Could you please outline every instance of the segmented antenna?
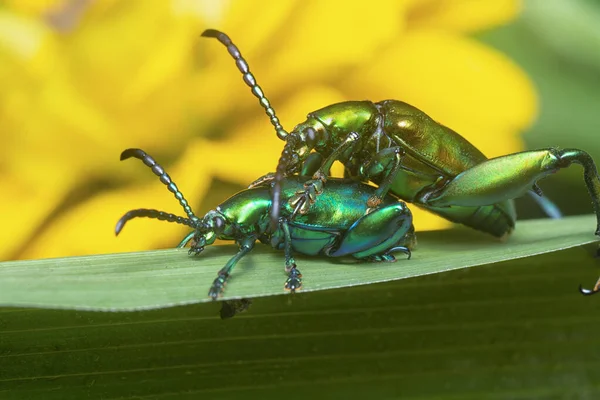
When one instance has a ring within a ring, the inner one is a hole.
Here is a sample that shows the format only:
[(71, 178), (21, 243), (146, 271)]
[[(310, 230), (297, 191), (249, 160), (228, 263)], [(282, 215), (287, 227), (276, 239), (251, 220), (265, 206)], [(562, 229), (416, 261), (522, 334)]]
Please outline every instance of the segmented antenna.
[(298, 140), (298, 137), (294, 132), (287, 137), (285, 145), (278, 162), (274, 178), (271, 213), (270, 216), (272, 233), (276, 230), (279, 218), (280, 202), (282, 187), (281, 182), (285, 176), (286, 170), (290, 162), (293, 152)]
[(161, 182), (166, 185), (169, 191), (173, 193), (175, 197), (183, 208), (188, 217), (193, 223), (197, 223), (199, 219), (193, 212), (187, 201), (177, 187), (168, 174), (164, 170), (150, 155), (146, 154), (143, 150), (135, 148), (131, 148), (121, 152), (120, 160), (122, 161), (132, 157), (142, 160), (145, 165), (151, 168), (152, 172), (159, 177)]
[(117, 223), (115, 229), (115, 235), (118, 235), (123, 228), (126, 222), (134, 218), (140, 217), (144, 217), (157, 219), (180, 224), (188, 226), (192, 228), (197, 228), (197, 223), (194, 221), (188, 218), (177, 216), (173, 214), (153, 209), (137, 209), (135, 210), (131, 210), (121, 217)]
[(259, 103), (264, 109), (276, 131), (277, 136), (284, 141), (288, 134), (282, 126), (276, 114), (269, 101), (265, 96), (261, 88), (256, 82), (254, 75), (250, 71), (249, 66), (245, 59), (242, 56), (238, 48), (234, 45), (229, 37), (225, 33), (212, 29), (208, 29), (203, 32), (201, 36), (215, 38), (225, 46), (230, 54), (236, 62), (237, 69), (243, 74), (243, 81), (251, 88), (251, 92), (259, 99)]

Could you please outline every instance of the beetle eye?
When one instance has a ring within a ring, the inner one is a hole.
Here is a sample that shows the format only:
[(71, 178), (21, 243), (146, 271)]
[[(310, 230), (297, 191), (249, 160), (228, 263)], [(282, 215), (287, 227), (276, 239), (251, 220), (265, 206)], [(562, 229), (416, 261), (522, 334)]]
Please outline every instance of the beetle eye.
[(213, 229), (214, 233), (218, 235), (222, 233), (224, 229), (225, 223), (224, 219), (219, 216), (215, 216), (212, 221)]
[(311, 127), (307, 127), (305, 131), (305, 141), (309, 148), (314, 148), (316, 143), (317, 133), (315, 129)]

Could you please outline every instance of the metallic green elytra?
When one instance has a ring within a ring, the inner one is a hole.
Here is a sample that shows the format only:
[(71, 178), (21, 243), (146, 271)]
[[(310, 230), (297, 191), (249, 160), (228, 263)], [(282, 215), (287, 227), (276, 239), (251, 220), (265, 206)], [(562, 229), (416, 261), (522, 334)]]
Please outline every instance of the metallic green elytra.
[[(184, 238), (178, 247), (183, 247), (192, 239), (190, 255), (198, 255), (207, 246), (213, 244), (216, 239), (233, 240), (239, 245), (239, 250), (219, 272), (209, 291), (209, 296), (215, 300), (223, 290), (225, 283), (238, 261), (252, 250), (257, 240), (285, 252), (285, 269), (288, 275), (284, 288), (293, 291), (302, 287), (301, 276), (293, 256), (294, 252), (308, 255), (334, 257), (351, 256), (360, 260), (395, 262), (394, 252), (402, 252), (410, 257), (410, 249), (416, 242), (410, 209), (393, 195), (385, 195), (377, 206), (367, 209), (366, 202), (375, 192), (376, 188), (354, 180), (342, 179), (331, 179), (328, 183), (328, 190), (317, 198), (309, 211), (292, 219), (296, 205), (287, 201), (303, 188), (307, 176), (289, 176), (282, 180), (282, 204), (276, 229), (271, 229), (270, 214), (272, 203), (272, 182), (266, 179), (261, 183), (234, 195), (209, 212), (201, 219), (194, 214), (189, 204), (170, 177), (154, 159), (140, 149), (127, 149), (121, 155), (121, 161), (133, 157), (140, 159), (153, 171), (174, 195), (188, 216), (183, 217), (152, 209), (138, 209), (127, 212), (117, 223), (114, 233), (119, 234), (126, 222), (133, 218), (146, 217), (187, 225), (195, 230)], [(316, 164), (309, 159), (302, 172), (312, 172)]]
[[(536, 182), (549, 174), (575, 163), (583, 166), (585, 180), (597, 218), (596, 235), (600, 235), (600, 177), (592, 158), (583, 150), (550, 148), (523, 152), (490, 159), (455, 131), (435, 121), (424, 112), (402, 101), (386, 100), (378, 102), (364, 101), (348, 101), (330, 105), (308, 114), (307, 119), (288, 132), (282, 127), (274, 111), (238, 49), (226, 34), (209, 28), (201, 36), (215, 38), (228, 49), (244, 79), (269, 117), (279, 138), (286, 141), (275, 173), (259, 179), (257, 183), (273, 178), (274, 184), (271, 223), (276, 225), (281, 202), (296, 204), (298, 215), (309, 212), (320, 193), (326, 194), (329, 189), (328, 175), (333, 162), (340, 161), (345, 167), (346, 175), (364, 182), (372, 181), (379, 186), (368, 200), (368, 207), (376, 207), (388, 193), (426, 209), (447, 219), (499, 237), (506, 237), (514, 229), (516, 217), (513, 199), (527, 192), (540, 196), (539, 202), (548, 214), (552, 215), (553, 204), (548, 200), (541, 197), (542, 193)], [(294, 196), (283, 195), (283, 182), (286, 177), (299, 171), (307, 157), (317, 153), (321, 160), (313, 175)]]

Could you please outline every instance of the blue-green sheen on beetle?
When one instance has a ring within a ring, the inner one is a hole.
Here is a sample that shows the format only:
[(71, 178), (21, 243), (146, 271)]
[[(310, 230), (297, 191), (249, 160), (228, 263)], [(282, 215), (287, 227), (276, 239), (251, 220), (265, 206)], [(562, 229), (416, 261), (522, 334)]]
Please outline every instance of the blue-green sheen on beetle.
[[(233, 240), (238, 244), (239, 250), (219, 272), (209, 291), (209, 296), (215, 300), (222, 292), (227, 280), (238, 261), (252, 250), (257, 240), (284, 251), (285, 257), (285, 270), (288, 275), (284, 288), (293, 291), (302, 287), (301, 274), (296, 265), (293, 252), (309, 255), (333, 257), (351, 256), (358, 259), (370, 261), (396, 261), (392, 253), (401, 252), (410, 257), (410, 249), (415, 242), (411, 211), (393, 195), (384, 196), (380, 204), (367, 210), (366, 202), (376, 189), (359, 181), (344, 179), (333, 179), (329, 182), (328, 190), (315, 201), (309, 212), (297, 216), (293, 221), (289, 218), (294, 212), (294, 207), (286, 200), (302, 188), (307, 176), (290, 176), (282, 181), (282, 206), (279, 219), (275, 229), (271, 229), (270, 218), (272, 187), (270, 180), (266, 179), (253, 187), (237, 193), (209, 212), (201, 219), (194, 214), (186, 199), (162, 167), (150, 156), (140, 149), (127, 149), (121, 155), (121, 161), (133, 157), (140, 159), (153, 171), (174, 195), (188, 216), (183, 217), (153, 209), (138, 209), (127, 212), (117, 223), (115, 230), (117, 236), (127, 221), (137, 217), (147, 217), (187, 225), (195, 230), (184, 238), (178, 247), (183, 247), (192, 239), (189, 255), (199, 255), (206, 246), (213, 244), (216, 239)], [(314, 164), (309, 159), (303, 172), (312, 172)]]
[[(308, 212), (320, 194), (322, 197), (329, 189), (329, 171), (334, 161), (340, 161), (345, 167), (345, 174), (364, 182), (372, 181), (379, 186), (367, 200), (368, 207), (376, 207), (388, 193), (426, 209), (447, 219), (499, 237), (507, 237), (515, 227), (516, 215), (513, 199), (529, 192), (539, 196), (538, 202), (549, 215), (553, 214), (553, 204), (542, 196), (536, 181), (575, 163), (584, 167), (584, 179), (592, 200), (597, 219), (596, 235), (600, 236), (600, 178), (592, 158), (584, 150), (550, 148), (520, 152), (490, 159), (455, 131), (435, 121), (424, 112), (402, 101), (388, 100), (378, 102), (364, 101), (347, 101), (330, 105), (308, 114), (307, 119), (288, 132), (283, 128), (272, 107), (238, 49), (227, 35), (209, 28), (201, 36), (215, 38), (227, 48), (244, 80), (265, 110), (279, 138), (286, 142), (275, 172), (257, 180), (274, 179), (271, 224), (276, 225), (281, 202), (286, 202), (294, 206), (299, 215)], [(284, 179), (300, 170), (306, 158), (316, 153), (320, 159), (313, 175), (294, 196), (282, 195)], [(600, 283), (592, 291), (581, 290), (585, 294), (600, 292)]]

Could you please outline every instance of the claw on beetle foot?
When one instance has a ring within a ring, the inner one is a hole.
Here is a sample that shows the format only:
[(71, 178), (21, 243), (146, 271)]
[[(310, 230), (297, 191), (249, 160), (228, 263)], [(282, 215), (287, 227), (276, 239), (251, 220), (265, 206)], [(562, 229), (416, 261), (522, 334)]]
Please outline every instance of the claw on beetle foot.
[[(295, 264), (292, 264), (289, 270), (289, 274), (283, 289), (289, 290), (292, 293), (294, 293), (302, 287), (302, 279), (301, 281), (302, 276), (301, 272), (297, 269)], [(288, 268), (286, 265), (286, 271)]]
[(378, 207), (382, 202), (382, 199), (379, 197), (375, 195), (371, 196), (370, 196), (367, 202), (367, 206), (370, 210), (371, 209)]

